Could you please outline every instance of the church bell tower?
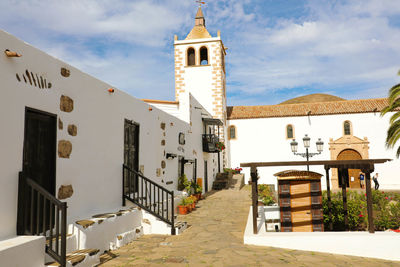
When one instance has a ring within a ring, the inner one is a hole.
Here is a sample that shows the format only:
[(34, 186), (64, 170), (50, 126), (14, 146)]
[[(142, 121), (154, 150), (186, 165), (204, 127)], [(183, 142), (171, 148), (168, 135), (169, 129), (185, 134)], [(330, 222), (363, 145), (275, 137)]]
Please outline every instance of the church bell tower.
[(174, 45), (175, 65), (175, 93), (176, 101), (180, 101), (180, 97), (188, 93), (192, 94), (207, 111), (211, 113), (213, 117), (221, 120), (224, 124), (220, 133), (220, 138), (226, 145), (226, 84), (225, 63), (226, 49), (221, 39), (219, 30), (216, 37), (212, 37), (206, 28), (205, 18), (201, 7), (199, 7), (195, 19), (195, 25), (185, 39), (181, 40), (175, 35)]

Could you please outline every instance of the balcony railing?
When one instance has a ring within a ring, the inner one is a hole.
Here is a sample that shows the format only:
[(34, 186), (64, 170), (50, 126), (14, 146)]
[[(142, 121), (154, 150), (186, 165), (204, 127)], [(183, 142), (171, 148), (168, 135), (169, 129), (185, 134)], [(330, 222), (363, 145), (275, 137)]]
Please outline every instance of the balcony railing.
[(19, 226), (18, 233), (26, 235), (42, 235), (46, 237), (47, 241), (45, 247), (46, 254), (48, 254), (60, 264), (57, 266), (66, 267), (66, 249), (67, 227), (67, 202), (61, 202), (33, 180), (25, 176), (24, 172), (19, 172), (19, 185), (24, 197), (21, 206), (23, 213), (23, 223)]
[(170, 191), (134, 170), (123, 164), (123, 177), (122, 183), (123, 187), (122, 192), (122, 203), (125, 207), (127, 199), (154, 216), (163, 221), (171, 226), (171, 235), (176, 235), (175, 228), (174, 191)]
[(206, 152), (211, 153), (215, 153), (219, 152), (219, 151), (216, 146), (216, 145), (219, 141), (219, 138), (214, 134), (204, 134), (202, 135), (203, 145), (203, 151)]

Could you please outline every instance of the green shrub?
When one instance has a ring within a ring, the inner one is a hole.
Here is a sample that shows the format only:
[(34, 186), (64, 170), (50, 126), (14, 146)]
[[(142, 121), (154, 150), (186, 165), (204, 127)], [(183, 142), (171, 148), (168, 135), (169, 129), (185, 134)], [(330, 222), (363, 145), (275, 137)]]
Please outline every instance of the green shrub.
[(258, 199), (260, 199), (262, 201), (264, 205), (271, 205), (277, 202), (275, 198), (275, 196), (273, 192), (272, 193), (268, 185), (264, 184), (259, 184), (258, 187)]
[(185, 174), (182, 175), (182, 176), (178, 178), (178, 190), (181, 191), (182, 191), (188, 187), (188, 184), (190, 187), (190, 184)]
[[(372, 197), (374, 221), (375, 230), (396, 229), (400, 227), (400, 194), (392, 192), (388, 193), (376, 190), (377, 191), (372, 191)], [(355, 231), (367, 229), (367, 211), (366, 196), (364, 192), (351, 191), (347, 191), (347, 206), (348, 214), (349, 230)], [(341, 191), (336, 193), (331, 193), (331, 197), (333, 229), (337, 231), (345, 230), (344, 223), (342, 193)], [(329, 221), (328, 204), (326, 191), (323, 191), (323, 198), (324, 225), (326, 229), (329, 229)]]

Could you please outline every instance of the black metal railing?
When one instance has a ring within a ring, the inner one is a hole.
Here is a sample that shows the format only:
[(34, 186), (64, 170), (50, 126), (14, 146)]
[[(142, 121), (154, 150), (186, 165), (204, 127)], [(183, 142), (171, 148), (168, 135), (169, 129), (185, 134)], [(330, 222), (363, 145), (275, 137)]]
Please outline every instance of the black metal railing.
[(123, 164), (123, 179), (122, 183), (123, 187), (123, 193), (122, 202), (125, 207), (127, 199), (143, 209), (171, 226), (171, 234), (175, 236), (175, 227), (174, 222), (175, 218), (174, 205), (174, 192), (170, 191), (134, 170)]
[(219, 151), (216, 146), (216, 145), (219, 141), (219, 139), (217, 135), (213, 134), (204, 134), (202, 135), (203, 151), (206, 152), (211, 153), (215, 153), (219, 152)]
[(24, 204), (23, 227), (23, 234), (28, 235), (42, 235), (46, 237), (46, 242), (45, 249), (47, 253), (63, 267), (66, 266), (66, 249), (67, 227), (67, 203), (60, 201), (52, 195), (45, 189), (31, 179), (27, 177), (20, 171), (19, 178), (19, 183), (24, 189), (25, 196), (23, 206)]

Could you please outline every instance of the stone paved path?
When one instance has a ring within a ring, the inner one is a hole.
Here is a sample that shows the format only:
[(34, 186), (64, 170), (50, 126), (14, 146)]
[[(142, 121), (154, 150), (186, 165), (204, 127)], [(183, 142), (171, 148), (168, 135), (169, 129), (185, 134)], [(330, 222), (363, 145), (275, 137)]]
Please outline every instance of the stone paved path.
[[(205, 199), (199, 202), (199, 209), (178, 219), (187, 221), (191, 226), (178, 236), (172, 236), (152, 235), (144, 236), (128, 245), (112, 252), (117, 257), (101, 265), (104, 266), (225, 266), (237, 267), (242, 266), (341, 266), (345, 267), (352, 266), (400, 266), (400, 262), (393, 262), (374, 259), (310, 252), (264, 247), (251, 246), (243, 244), (243, 234), (250, 204), (250, 192), (246, 186), (240, 191), (227, 190), (214, 192)], [(374, 246), (380, 244), (359, 244)]]

